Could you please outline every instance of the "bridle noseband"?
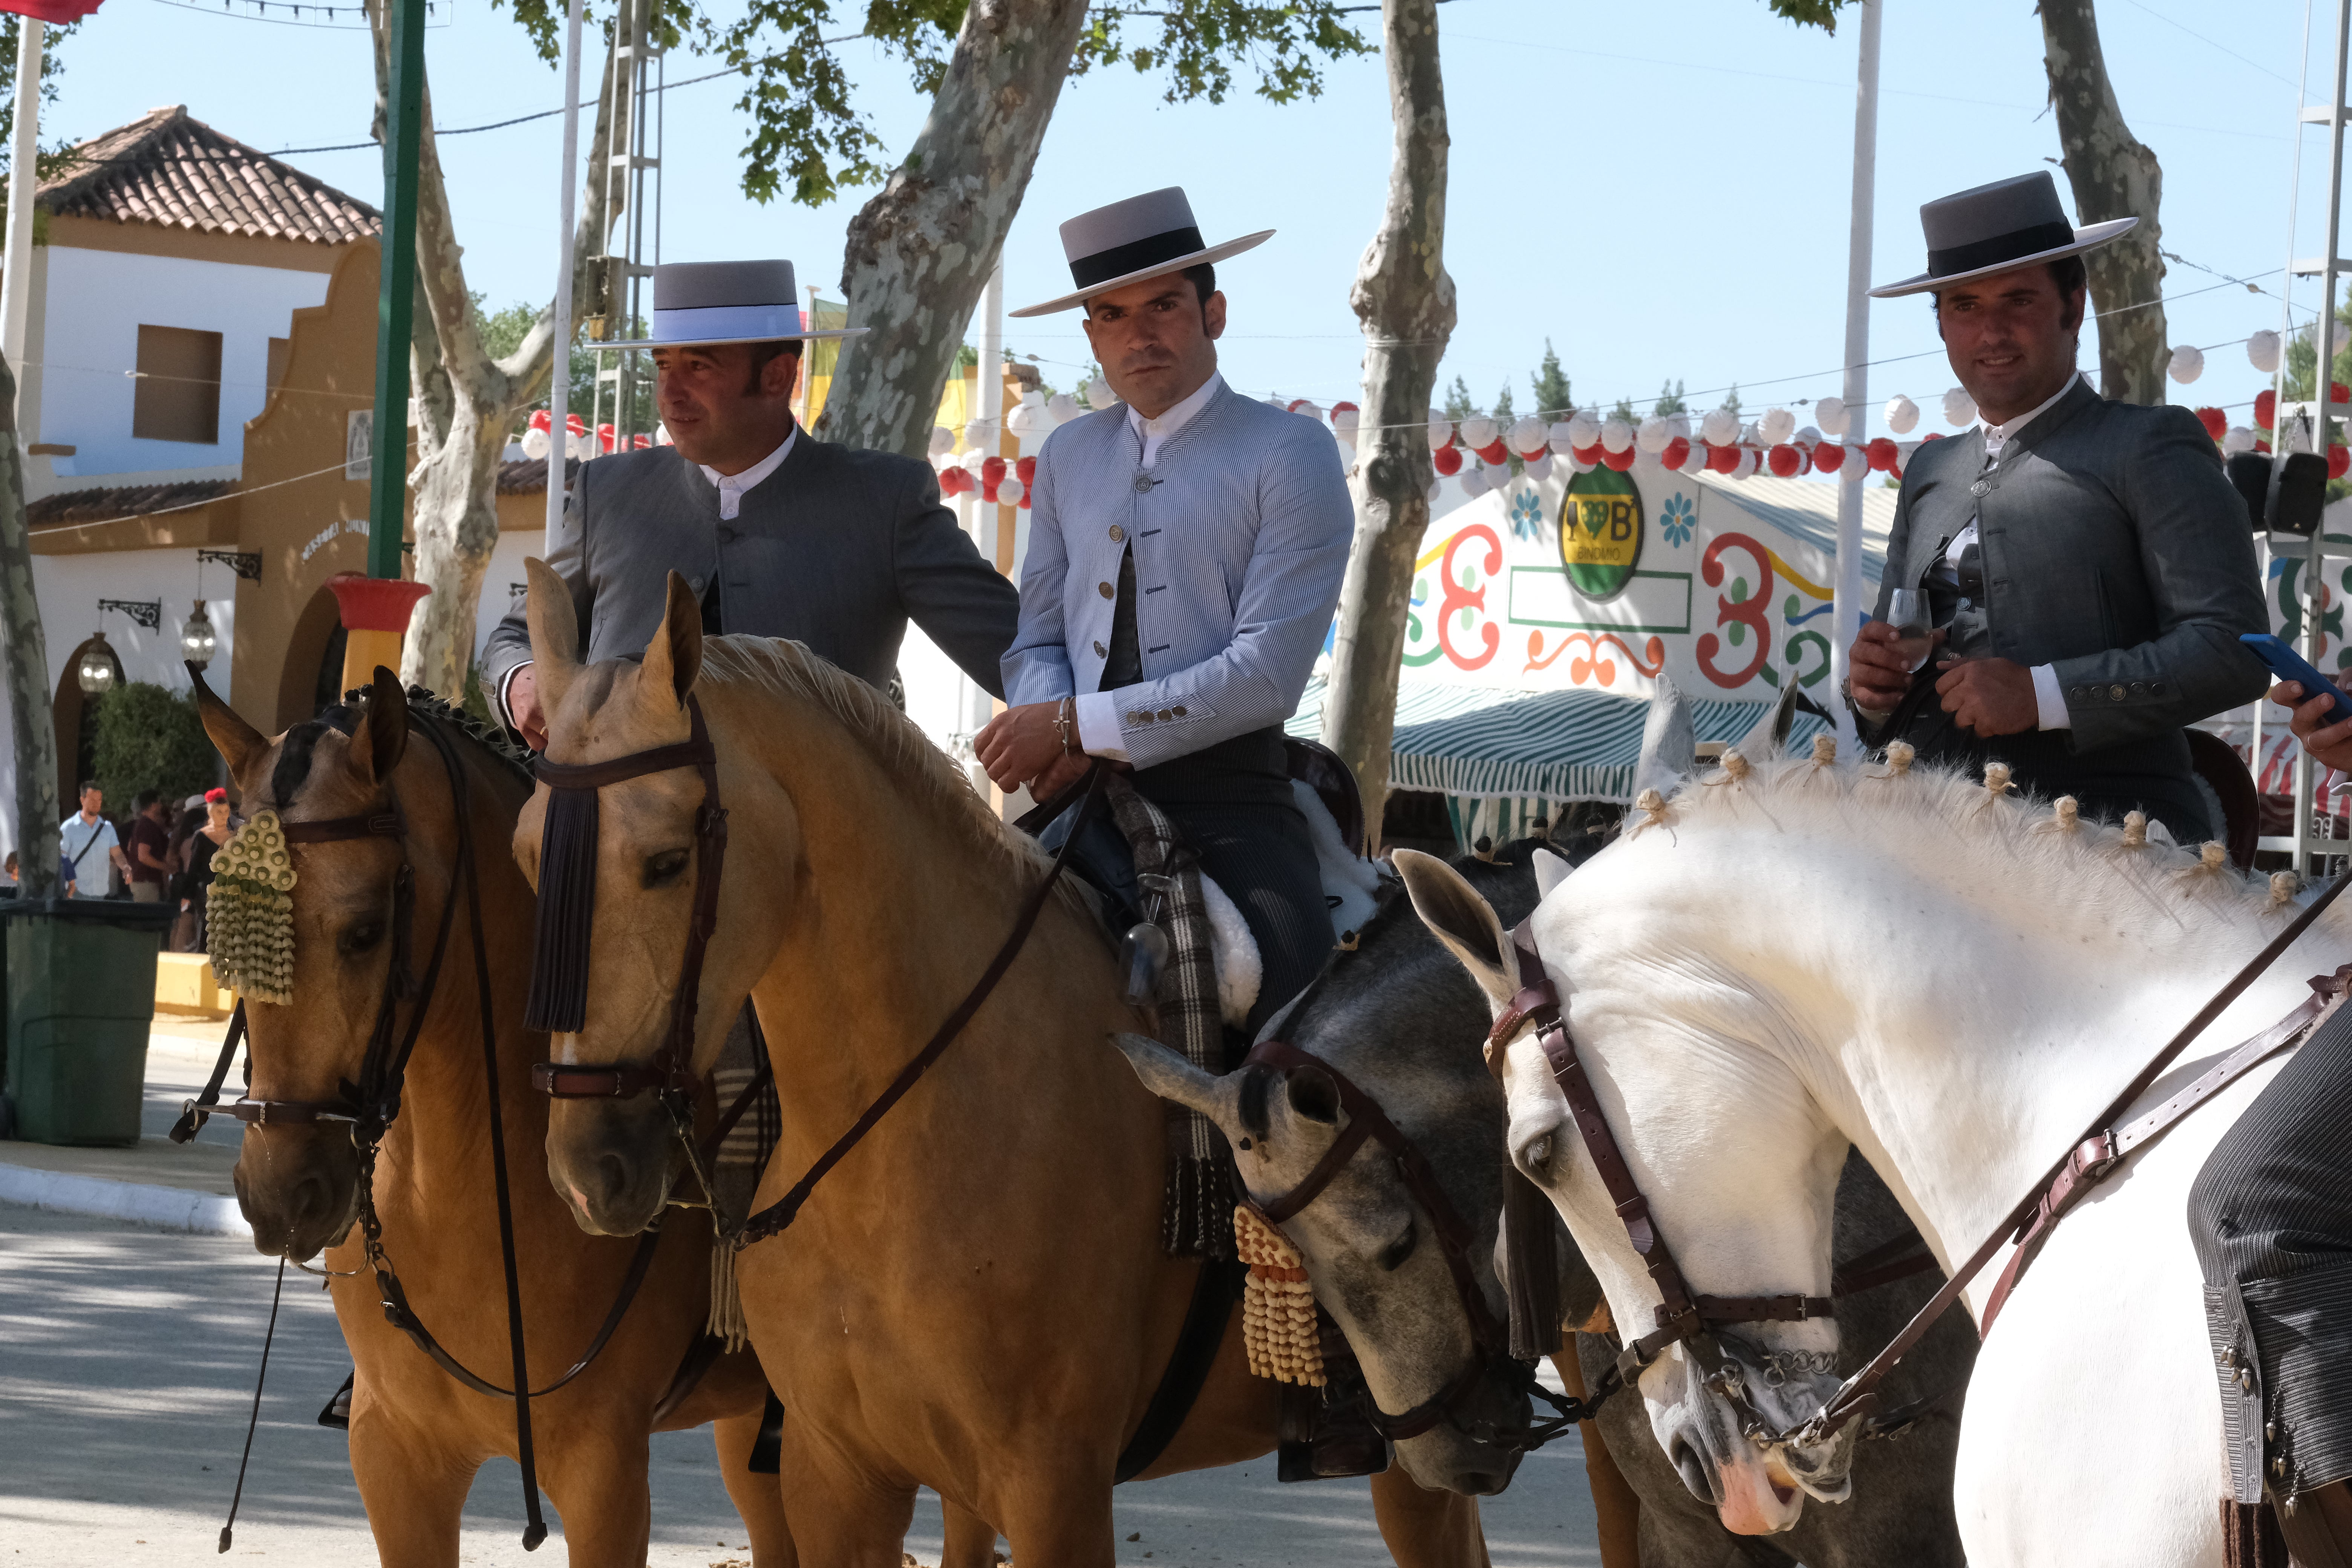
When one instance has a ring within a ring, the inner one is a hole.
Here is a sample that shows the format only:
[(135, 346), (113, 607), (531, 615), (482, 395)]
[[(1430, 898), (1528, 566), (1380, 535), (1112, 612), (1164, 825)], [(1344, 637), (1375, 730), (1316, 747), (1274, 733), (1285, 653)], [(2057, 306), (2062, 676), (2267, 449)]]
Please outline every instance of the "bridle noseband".
[[(1495, 1313), (1478, 1282), (1471, 1252), (1477, 1236), (1445, 1194), (1428, 1158), (1367, 1093), (1332, 1064), (1285, 1040), (1262, 1039), (1244, 1058), (1241, 1071), (1313, 1070), (1329, 1078), (1349, 1120), (1331, 1146), (1297, 1185), (1271, 1200), (1246, 1199), (1263, 1220), (1277, 1228), (1318, 1196), (1368, 1140), (1381, 1144), (1408, 1192), (1429, 1216), (1469, 1326), (1476, 1353), (1433, 1395), (1398, 1415), (1370, 1408), (1369, 1422), (1382, 1437), (1396, 1442), (1421, 1436), (1444, 1422), (1475, 1440), (1513, 1450), (1532, 1451), (1592, 1414), (1615, 1385), (1607, 1386), (1589, 1401), (1564, 1400), (1540, 1386), (1528, 1364), (1510, 1355), (1508, 1327)], [(1514, 1393), (1543, 1397), (1559, 1414), (1517, 1430), (1464, 1415), (1460, 1407), (1482, 1383), (1492, 1378)]]

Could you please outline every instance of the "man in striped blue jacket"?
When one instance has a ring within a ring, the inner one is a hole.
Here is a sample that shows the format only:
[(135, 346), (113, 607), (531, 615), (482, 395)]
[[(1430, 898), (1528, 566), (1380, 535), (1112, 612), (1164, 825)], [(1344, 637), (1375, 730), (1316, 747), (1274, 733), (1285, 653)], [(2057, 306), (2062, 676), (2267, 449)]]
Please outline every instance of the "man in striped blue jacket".
[(1000, 788), (1026, 784), (1041, 801), (1080, 776), (1090, 756), (1132, 769), (1133, 784), (1173, 821), (1249, 924), (1265, 966), (1251, 1031), (1314, 977), (1333, 941), (1314, 851), (1290, 787), (1281, 725), (1296, 710), (1332, 618), (1352, 534), (1352, 507), (1335, 442), (1319, 424), (1234, 393), (1217, 373), (1216, 343), (1226, 317), (1213, 263), (1263, 242), (1271, 230), (1206, 246), (1181, 189), (1168, 188), (1087, 213), (1062, 226), (1076, 291), (1013, 314), (1027, 316), (1082, 306), (1094, 356), (1124, 404), (1062, 426), (1046, 442), (1037, 460), (1018, 631), (1003, 662), (1008, 709), (980, 733), (975, 752)]

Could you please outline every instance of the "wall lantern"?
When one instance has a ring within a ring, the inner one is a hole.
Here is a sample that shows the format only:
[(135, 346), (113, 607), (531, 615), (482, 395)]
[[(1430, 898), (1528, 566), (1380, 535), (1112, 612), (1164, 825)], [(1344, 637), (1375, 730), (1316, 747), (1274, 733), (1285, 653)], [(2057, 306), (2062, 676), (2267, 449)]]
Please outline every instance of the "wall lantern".
[(198, 599), (190, 616), (182, 629), (180, 638), (182, 655), (185, 662), (201, 670), (208, 666), (217, 650), (217, 635), (203, 600)]
[(117, 680), (117, 661), (102, 630), (95, 634), (81, 654), (77, 668), (77, 678), (80, 689), (88, 696), (100, 696), (112, 689)]

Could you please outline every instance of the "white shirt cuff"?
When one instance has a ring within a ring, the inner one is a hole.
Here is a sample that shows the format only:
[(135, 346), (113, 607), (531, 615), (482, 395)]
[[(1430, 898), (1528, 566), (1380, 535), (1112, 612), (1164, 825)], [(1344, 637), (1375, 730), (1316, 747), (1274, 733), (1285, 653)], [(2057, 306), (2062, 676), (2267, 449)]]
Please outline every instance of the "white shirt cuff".
[(508, 690), (514, 678), (523, 670), (529, 668), (533, 661), (525, 661), (509, 670), (500, 682), (496, 696), (497, 706), (503, 720), (509, 728), (516, 727), (507, 699)]
[(2038, 710), (2038, 728), (2042, 731), (2070, 730), (2072, 726), (2071, 716), (2066, 706), (2061, 683), (2054, 670), (2054, 665), (2045, 664), (2031, 668)]
[(1089, 754), (1117, 762), (1127, 761), (1114, 693), (1098, 691), (1076, 696), (1075, 711), (1081, 749)]

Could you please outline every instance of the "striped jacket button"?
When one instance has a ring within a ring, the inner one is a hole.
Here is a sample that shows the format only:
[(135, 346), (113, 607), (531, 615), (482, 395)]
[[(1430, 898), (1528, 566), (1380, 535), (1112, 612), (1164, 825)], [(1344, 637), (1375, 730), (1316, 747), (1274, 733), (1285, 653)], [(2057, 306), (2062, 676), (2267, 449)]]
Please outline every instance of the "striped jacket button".
[(1097, 640), (1092, 644), (1096, 657), (1107, 657), (1107, 648), (1101, 641)]

